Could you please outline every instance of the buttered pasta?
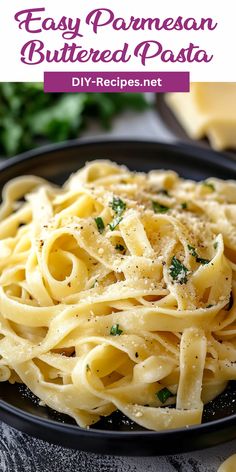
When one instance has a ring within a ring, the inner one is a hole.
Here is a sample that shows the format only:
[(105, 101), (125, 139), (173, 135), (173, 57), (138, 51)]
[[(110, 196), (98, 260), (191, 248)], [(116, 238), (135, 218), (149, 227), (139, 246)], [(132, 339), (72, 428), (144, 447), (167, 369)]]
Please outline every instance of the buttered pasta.
[(200, 183), (182, 179), (173, 171), (153, 171), (147, 174), (130, 172), (127, 168), (105, 161), (93, 161), (70, 177), (63, 187), (59, 188), (40, 178), (28, 176), (16, 178), (5, 185), (0, 213), (0, 381), (22, 382), (47, 406), (71, 416), (82, 427), (87, 427), (118, 409), (133, 421), (150, 430), (171, 429), (200, 423), (204, 404), (213, 399), (225, 389), (229, 380), (236, 379), (236, 182), (212, 178)]

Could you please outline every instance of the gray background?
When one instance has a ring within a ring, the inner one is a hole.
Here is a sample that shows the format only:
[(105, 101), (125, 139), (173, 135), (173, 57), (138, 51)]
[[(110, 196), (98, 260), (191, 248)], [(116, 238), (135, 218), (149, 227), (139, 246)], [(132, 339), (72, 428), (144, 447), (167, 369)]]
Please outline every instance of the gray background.
[[(133, 458), (102, 456), (61, 448), (30, 437), (15, 430), (0, 422), (0, 472), (81, 472), (175, 472), (216, 472), (221, 462), (236, 451), (236, 440), (218, 447), (192, 453), (167, 457)], [(150, 110), (140, 115), (129, 112), (125, 113), (114, 121), (113, 131), (109, 135), (120, 137), (143, 137), (172, 142), (175, 140), (171, 133), (165, 128), (154, 111)], [(90, 130), (83, 136), (95, 136), (101, 134), (99, 129), (92, 126)]]

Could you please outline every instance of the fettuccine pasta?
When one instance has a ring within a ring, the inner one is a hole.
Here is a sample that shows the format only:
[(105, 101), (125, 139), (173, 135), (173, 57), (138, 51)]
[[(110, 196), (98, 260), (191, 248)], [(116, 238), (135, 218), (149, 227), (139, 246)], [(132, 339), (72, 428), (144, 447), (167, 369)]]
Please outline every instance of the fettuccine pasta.
[(4, 187), (0, 215), (0, 381), (22, 382), (47, 406), (72, 417), (82, 427), (88, 427), (118, 409), (133, 421), (150, 430), (160, 430), (200, 424), (204, 405), (225, 390), (228, 380), (236, 378), (236, 182), (212, 178), (200, 183), (182, 179), (173, 171), (152, 171), (147, 174), (130, 172), (127, 168), (107, 161), (94, 161), (72, 175), (62, 188), (36, 177), (30, 176), (15, 178)]

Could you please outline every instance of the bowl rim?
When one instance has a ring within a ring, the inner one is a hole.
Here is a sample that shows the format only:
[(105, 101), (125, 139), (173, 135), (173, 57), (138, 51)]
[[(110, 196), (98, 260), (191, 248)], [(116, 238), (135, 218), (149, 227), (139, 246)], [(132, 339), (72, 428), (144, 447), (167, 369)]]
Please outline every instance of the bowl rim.
[(150, 146), (153, 145), (165, 151), (169, 151), (174, 154), (182, 152), (185, 156), (191, 154), (191, 158), (198, 161), (208, 162), (212, 164), (219, 164), (222, 168), (222, 160), (224, 160), (224, 167), (227, 163), (227, 169), (235, 170), (236, 162), (236, 156), (215, 151), (211, 149), (199, 147), (197, 144), (188, 143), (180, 141), (167, 142), (148, 138), (144, 138), (109, 137), (105, 135), (82, 138), (64, 141), (57, 143), (46, 144), (24, 152), (9, 158), (3, 157), (0, 161), (0, 171), (10, 168), (17, 164), (40, 157), (46, 154), (50, 154), (61, 150), (85, 147), (93, 145), (95, 146), (100, 145), (137, 145), (137, 144)]

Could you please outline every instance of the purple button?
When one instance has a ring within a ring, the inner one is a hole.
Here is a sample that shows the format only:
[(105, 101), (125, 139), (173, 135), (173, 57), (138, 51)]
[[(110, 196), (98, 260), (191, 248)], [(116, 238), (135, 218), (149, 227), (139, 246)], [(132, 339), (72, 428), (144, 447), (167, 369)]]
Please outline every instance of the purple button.
[(58, 92), (74, 93), (83, 92), (105, 92), (109, 93), (122, 92), (128, 92), (132, 93), (141, 92), (152, 92), (156, 93), (171, 92), (189, 92), (189, 72), (44, 72), (44, 89), (45, 93)]

